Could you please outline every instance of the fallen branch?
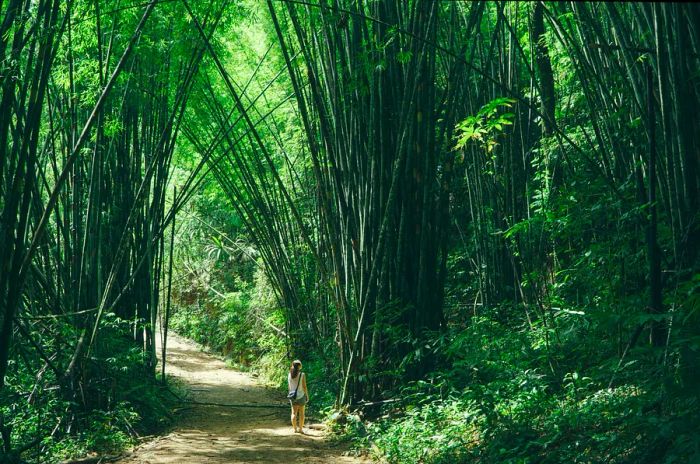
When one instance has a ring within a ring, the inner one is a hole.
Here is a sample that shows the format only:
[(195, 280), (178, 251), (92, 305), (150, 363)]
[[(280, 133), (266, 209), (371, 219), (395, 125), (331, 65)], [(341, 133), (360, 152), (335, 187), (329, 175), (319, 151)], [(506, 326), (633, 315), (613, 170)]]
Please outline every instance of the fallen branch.
[(227, 407), (238, 408), (236, 407), (245, 408), (286, 408), (289, 406), (286, 404), (261, 404), (241, 403), (225, 404), (221, 403), (207, 402), (203, 402), (192, 400), (184, 402), (198, 405), (213, 406)]
[(351, 404), (351, 407), (356, 408), (361, 408), (365, 407), (378, 405), (392, 403), (397, 402), (401, 400), (401, 398), (392, 398), (392, 399), (370, 402), (365, 402), (355, 403)]

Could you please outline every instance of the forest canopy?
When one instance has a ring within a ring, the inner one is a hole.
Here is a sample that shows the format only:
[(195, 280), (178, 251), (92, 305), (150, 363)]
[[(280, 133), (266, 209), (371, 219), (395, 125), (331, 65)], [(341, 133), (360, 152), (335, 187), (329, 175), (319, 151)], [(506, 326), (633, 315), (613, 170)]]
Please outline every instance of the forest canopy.
[(700, 459), (700, 212), (698, 194), (700, 183), (700, 7), (692, 3), (395, 0), (0, 0), (0, 462), (49, 462), (127, 446), (143, 431), (156, 429), (168, 420), (167, 337), (169, 329), (195, 340), (280, 387), (291, 359), (302, 358), (318, 392), (315, 412), (332, 417), (335, 430), (387, 462), (543, 462), (680, 463)]

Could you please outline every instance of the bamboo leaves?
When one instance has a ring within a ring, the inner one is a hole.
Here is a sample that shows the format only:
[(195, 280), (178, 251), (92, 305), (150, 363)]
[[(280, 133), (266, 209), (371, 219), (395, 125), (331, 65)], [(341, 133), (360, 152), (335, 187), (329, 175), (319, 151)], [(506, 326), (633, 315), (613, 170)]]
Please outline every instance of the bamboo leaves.
[(475, 116), (471, 116), (456, 125), (456, 143), (454, 149), (459, 150), (463, 149), (470, 141), (475, 141), (485, 148), (488, 153), (491, 153), (497, 144), (495, 137), (496, 133), (502, 133), (505, 126), (513, 125), (514, 113), (498, 113), (499, 108), (511, 108), (515, 100), (507, 98), (497, 98), (488, 103), (481, 108)]

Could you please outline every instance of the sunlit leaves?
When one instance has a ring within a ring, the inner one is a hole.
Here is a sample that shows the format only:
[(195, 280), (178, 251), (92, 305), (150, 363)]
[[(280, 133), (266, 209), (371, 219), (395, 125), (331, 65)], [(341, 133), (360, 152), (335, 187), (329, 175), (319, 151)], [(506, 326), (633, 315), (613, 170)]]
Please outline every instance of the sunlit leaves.
[(515, 100), (503, 97), (492, 100), (481, 108), (475, 116), (470, 116), (456, 125), (456, 143), (454, 147), (455, 150), (460, 150), (466, 147), (468, 143), (473, 142), (485, 150), (490, 154), (498, 144), (496, 140), (496, 136), (503, 132), (505, 126), (513, 125), (514, 114), (510, 112), (500, 112), (500, 110), (512, 107)]

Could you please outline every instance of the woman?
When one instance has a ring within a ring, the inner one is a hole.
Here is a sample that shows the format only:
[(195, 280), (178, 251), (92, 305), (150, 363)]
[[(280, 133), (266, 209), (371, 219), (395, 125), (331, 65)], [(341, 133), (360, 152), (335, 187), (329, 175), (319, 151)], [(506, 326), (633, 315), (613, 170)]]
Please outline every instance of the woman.
[[(291, 416), (291, 422), (295, 433), (299, 433), (304, 434), (303, 429), (305, 414), (305, 406), (309, 399), (309, 396), (306, 381), (306, 376), (301, 372), (302, 368), (302, 364), (300, 360), (294, 360), (291, 365), (288, 377), (288, 387), (290, 395), (296, 391), (296, 396), (290, 399), (292, 409)], [(298, 419), (298, 430), (297, 427), (297, 417)]]

